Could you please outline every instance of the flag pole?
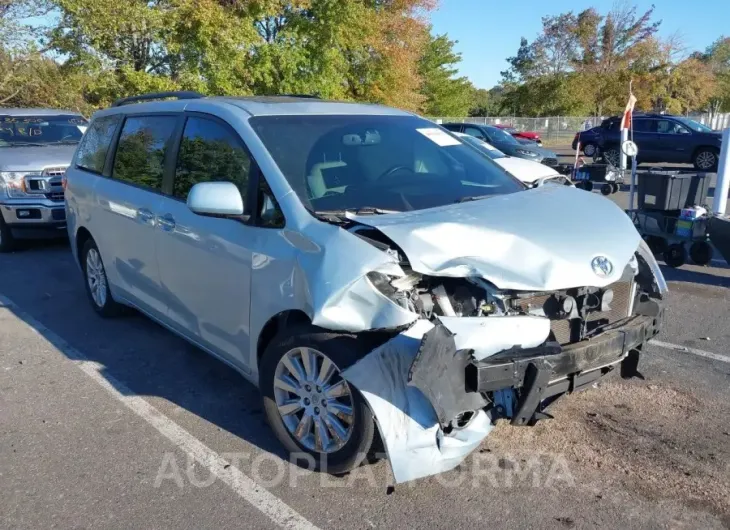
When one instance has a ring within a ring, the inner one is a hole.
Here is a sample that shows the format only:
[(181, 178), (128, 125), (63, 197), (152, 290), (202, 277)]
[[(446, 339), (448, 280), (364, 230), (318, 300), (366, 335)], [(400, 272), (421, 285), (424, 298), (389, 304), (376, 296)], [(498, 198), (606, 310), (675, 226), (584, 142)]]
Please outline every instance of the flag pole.
[[(632, 156), (632, 160), (630, 186), (629, 201), (629, 210), (634, 210), (634, 200), (636, 184), (636, 175), (637, 165), (636, 156)], [(633, 104), (630, 110), (630, 117), (629, 128), (630, 138), (632, 142), (634, 141), (633, 132)], [(629, 99), (633, 98), (632, 86), (633, 80), (630, 80), (629, 87)]]

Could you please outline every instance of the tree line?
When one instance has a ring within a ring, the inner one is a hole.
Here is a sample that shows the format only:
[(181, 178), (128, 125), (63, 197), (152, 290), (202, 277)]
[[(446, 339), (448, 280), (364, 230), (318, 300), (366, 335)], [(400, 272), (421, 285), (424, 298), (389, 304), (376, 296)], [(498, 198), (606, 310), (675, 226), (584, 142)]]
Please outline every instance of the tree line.
[(467, 112), (473, 86), (465, 79), (454, 76), (460, 58), (453, 50), (454, 42), (443, 36), (433, 35), (427, 18), (437, 0), (5, 0), (0, 0), (0, 105), (68, 107), (88, 112), (108, 105), (117, 98), (151, 91), (192, 90), (211, 95), (313, 94), (329, 99), (377, 102), (427, 114), (449, 110)]
[(638, 101), (637, 108), (646, 111), (681, 113), (700, 111), (713, 113), (730, 111), (730, 37), (720, 37), (704, 51), (688, 52), (679, 33), (661, 39), (658, 33), (662, 21), (655, 19), (655, 6), (643, 12), (625, 2), (619, 2), (605, 15), (593, 8), (542, 18), (542, 31), (533, 41), (522, 38), (517, 54), (507, 59), (510, 68), (502, 72), (501, 84), (491, 91), (493, 105), (500, 112), (524, 116), (572, 115), (605, 115), (620, 112), (626, 104), (630, 85)]
[(619, 111), (625, 103), (630, 79), (641, 107), (679, 112), (699, 110), (730, 111), (730, 38), (720, 38), (706, 50), (687, 54), (678, 38), (659, 38), (653, 8), (643, 13), (624, 3), (604, 15), (593, 9), (542, 18), (542, 31), (532, 42), (524, 38), (497, 86), (489, 90), (475, 88), (468, 79), (457, 74), (461, 58), (448, 35), (434, 35), (428, 19), (438, 0), (0, 0), (0, 106), (36, 106), (73, 108), (88, 114), (122, 97), (153, 91), (192, 90), (211, 95), (313, 94), (324, 98), (382, 103), (432, 116), (539, 115), (602, 115)]

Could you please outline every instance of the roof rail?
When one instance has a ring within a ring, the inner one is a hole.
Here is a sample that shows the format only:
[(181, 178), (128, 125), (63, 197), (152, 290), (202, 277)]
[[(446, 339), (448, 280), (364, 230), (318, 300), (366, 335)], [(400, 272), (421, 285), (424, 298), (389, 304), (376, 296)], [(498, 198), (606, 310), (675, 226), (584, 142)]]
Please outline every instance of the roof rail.
[(170, 91), (166, 92), (151, 93), (119, 99), (112, 104), (112, 107), (117, 107), (133, 103), (144, 101), (168, 98), (187, 99), (197, 99), (206, 97), (199, 93), (192, 91)]
[(283, 97), (301, 98), (312, 99), (321, 99), (321, 96), (317, 94), (279, 94), (276, 96)]

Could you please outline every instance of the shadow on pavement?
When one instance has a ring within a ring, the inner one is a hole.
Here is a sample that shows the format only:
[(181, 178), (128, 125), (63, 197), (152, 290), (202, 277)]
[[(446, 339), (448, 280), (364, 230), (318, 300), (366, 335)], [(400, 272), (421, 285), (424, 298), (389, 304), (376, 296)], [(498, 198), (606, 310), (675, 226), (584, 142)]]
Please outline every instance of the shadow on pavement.
[[(0, 256), (0, 292), (16, 304), (9, 309), (54, 344), (54, 333), (84, 357), (76, 360), (89, 360), (103, 365), (101, 372), (112, 384), (121, 383), (120, 392), (147, 397), (159, 397), (266, 451), (288, 460), (287, 454), (266, 423), (259, 390), (236, 371), (138, 313), (116, 319), (103, 319), (94, 312), (88, 300), (81, 275), (74, 262), (67, 242), (43, 241), (22, 245), (18, 252)], [(55, 344), (63, 351), (63, 344)]]
[(719, 267), (707, 268), (707, 272), (701, 272), (684, 268), (674, 268), (662, 266), (662, 270), (666, 280), (669, 282), (679, 282), (713, 286), (730, 288), (730, 277), (716, 275), (711, 273), (713, 268), (728, 268), (726, 267)]

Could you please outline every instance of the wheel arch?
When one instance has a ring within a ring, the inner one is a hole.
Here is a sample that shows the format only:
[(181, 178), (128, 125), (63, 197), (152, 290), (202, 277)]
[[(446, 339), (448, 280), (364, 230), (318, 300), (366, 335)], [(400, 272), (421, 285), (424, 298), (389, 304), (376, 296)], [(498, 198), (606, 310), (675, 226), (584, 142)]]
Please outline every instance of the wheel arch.
[(256, 358), (257, 368), (266, 349), (273, 339), (279, 332), (287, 327), (300, 324), (311, 324), (312, 320), (304, 311), (297, 309), (292, 309), (279, 312), (268, 320), (261, 329), (256, 342)]
[(717, 146), (715, 146), (707, 144), (704, 144), (697, 146), (692, 153), (692, 162), (700, 151), (705, 150), (710, 150), (716, 153), (717, 154), (719, 154), (720, 150)]
[(82, 226), (77, 229), (75, 236), (75, 242), (74, 249), (78, 262), (81, 266), (81, 261), (82, 257), (81, 254), (84, 247), (87, 241), (93, 238), (89, 230), (83, 226)]

